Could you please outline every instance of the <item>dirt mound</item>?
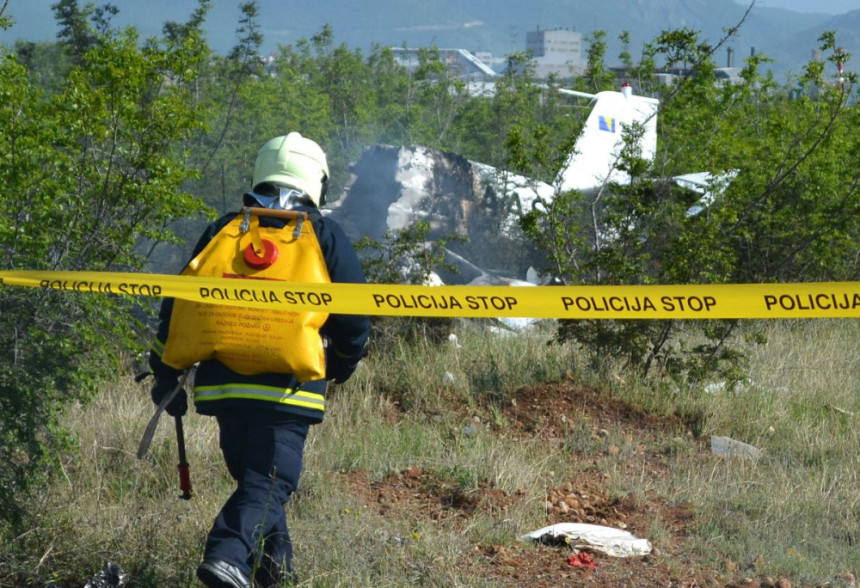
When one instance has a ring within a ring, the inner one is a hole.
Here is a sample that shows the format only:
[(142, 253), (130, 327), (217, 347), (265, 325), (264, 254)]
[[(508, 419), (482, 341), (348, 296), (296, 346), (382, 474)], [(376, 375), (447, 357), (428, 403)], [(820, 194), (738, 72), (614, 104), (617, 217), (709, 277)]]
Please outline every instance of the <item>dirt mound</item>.
[(597, 435), (614, 425), (650, 435), (683, 430), (683, 424), (680, 419), (672, 417), (655, 417), (638, 408), (589, 388), (566, 380), (521, 388), (515, 394), (508, 405), (502, 407), (502, 412), (511, 425), (509, 429), (511, 435), (532, 437), (536, 435), (545, 440), (563, 439), (570, 430), (572, 417), (588, 415), (592, 422)]

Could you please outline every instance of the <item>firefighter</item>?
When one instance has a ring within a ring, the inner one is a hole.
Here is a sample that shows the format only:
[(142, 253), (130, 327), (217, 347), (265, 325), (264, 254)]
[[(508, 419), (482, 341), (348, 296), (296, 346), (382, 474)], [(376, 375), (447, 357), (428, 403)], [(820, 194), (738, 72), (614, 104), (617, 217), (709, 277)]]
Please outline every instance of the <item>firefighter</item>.
[[(243, 349), (227, 364), (210, 353), (197, 363), (194, 381), (194, 402), (197, 412), (218, 419), (220, 447), (229, 472), (238, 486), (217, 515), (206, 542), (202, 563), (197, 568), (198, 578), (209, 587), (250, 587), (252, 577), (258, 586), (275, 586), (294, 578), (291, 565), (292, 547), (283, 507), (298, 484), (308, 427), (323, 421), (327, 380), (345, 383), (366, 353), (371, 321), (367, 316), (329, 314), (301, 345), (282, 345), (288, 355), (295, 346), (313, 357), (316, 347), (323, 351), (323, 371), (307, 381), (278, 367), (260, 367), (259, 361), (245, 370), (241, 360), (255, 349)], [(352, 244), (337, 222), (320, 215), (318, 208), (325, 203), (329, 172), (325, 154), (317, 143), (294, 132), (268, 140), (258, 152), (251, 191), (243, 195), (244, 211), (252, 207), (306, 213), (324, 265), (317, 273), (327, 274), (331, 282), (365, 283), (365, 277)], [(188, 334), (182, 342), (169, 334), (183, 324), (185, 301), (164, 299), (160, 313), (160, 323), (149, 362), (156, 379), (151, 398), (156, 403), (176, 387), (182, 371), (193, 358), (174, 362), (175, 353), (201, 344)], [(211, 224), (200, 238), (187, 269), (208, 264), (205, 253), (243, 213), (230, 213)], [(184, 390), (167, 407), (168, 415), (181, 416), (188, 408)], [(276, 217), (260, 216), (259, 226), (271, 231), (282, 229), (287, 221)]]

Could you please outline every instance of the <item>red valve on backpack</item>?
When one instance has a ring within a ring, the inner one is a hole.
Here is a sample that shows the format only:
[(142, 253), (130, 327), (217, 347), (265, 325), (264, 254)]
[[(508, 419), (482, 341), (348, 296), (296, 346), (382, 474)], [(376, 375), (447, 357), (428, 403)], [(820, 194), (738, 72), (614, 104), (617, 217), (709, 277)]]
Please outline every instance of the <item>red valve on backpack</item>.
[(264, 269), (269, 267), (274, 264), (278, 257), (278, 247), (271, 241), (263, 238), (262, 242), (263, 246), (263, 252), (256, 251), (252, 243), (247, 246), (244, 251), (244, 260), (247, 265), (255, 269)]

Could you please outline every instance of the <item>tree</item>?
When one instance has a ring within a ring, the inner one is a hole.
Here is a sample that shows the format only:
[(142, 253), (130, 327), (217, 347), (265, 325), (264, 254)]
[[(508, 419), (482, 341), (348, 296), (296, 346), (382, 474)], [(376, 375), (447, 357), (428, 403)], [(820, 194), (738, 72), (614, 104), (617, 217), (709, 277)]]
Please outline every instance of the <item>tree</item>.
[(606, 50), (605, 31), (594, 31), (589, 38), (589, 48), (587, 54), (587, 63), (585, 71), (582, 77), (578, 82), (577, 87), (583, 91), (594, 93), (611, 88), (616, 84), (616, 79), (614, 73), (606, 68), (604, 64)]
[[(263, 38), (259, 31), (257, 3), (252, 1), (239, 5), (242, 13), (237, 30), (237, 43), (225, 58), (217, 60), (202, 73), (205, 82), (197, 97), (207, 114), (206, 125), (197, 135), (191, 164), (200, 171), (201, 181), (194, 190), (210, 204), (220, 208), (225, 212), (229, 202), (235, 198), (235, 192), (248, 188), (243, 181), (249, 174), (247, 166), (230, 165), (231, 171), (236, 170), (240, 178), (227, 175), (224, 159), (233, 164), (232, 135), (236, 131), (240, 133), (260, 127), (243, 128), (236, 118), (246, 105), (242, 99), (244, 89), (258, 81), (264, 74), (263, 65), (260, 60), (259, 51)], [(202, 19), (196, 16), (188, 24), (196, 32), (202, 24)], [(259, 138), (242, 151), (246, 161), (248, 151), (260, 142)], [(201, 3), (199, 10), (208, 9), (208, 3)]]
[[(380, 143), (414, 145), (411, 122), (414, 97), (414, 86), (405, 66), (397, 62), (393, 49), (386, 46), (375, 46), (367, 60), (367, 64), (372, 76), (375, 110), (374, 122), (376, 138)], [(383, 117), (378, 115), (384, 113)]]
[(29, 70), (31, 80), (44, 92), (50, 94), (60, 90), (73, 64), (70, 57), (62, 44), (55, 42), (31, 42), (18, 40), (14, 48), (18, 62), (25, 66)]
[[(44, 97), (15, 56), (6, 52), (0, 59), (0, 152), (0, 179), (7, 193), (0, 201), (0, 263), (4, 269), (137, 270), (145, 264), (149, 244), (173, 238), (169, 227), (174, 220), (204, 210), (201, 203), (180, 189), (181, 182), (194, 174), (183, 163), (182, 144), (199, 125), (200, 113), (191, 105), (187, 91), (165, 83), (169, 78), (182, 80), (196, 54), (192, 46), (140, 49), (136, 33), (131, 29), (120, 35), (105, 34), (87, 51), (58, 93)], [(14, 525), (22, 520), (18, 508), (32, 486), (57, 458), (57, 451), (67, 440), (58, 425), (65, 406), (86, 400), (96, 391), (98, 382), (116, 376), (121, 356), (136, 348), (137, 325), (130, 310), (142, 302), (122, 296), (23, 290), (0, 285), (0, 463), (0, 518)]]
[(363, 58), (361, 51), (357, 49), (351, 50), (343, 44), (334, 47), (332, 30), (327, 24), (319, 33), (311, 37), (310, 43), (299, 43), (299, 49), (304, 70), (314, 91), (327, 97), (327, 104), (330, 121), (331, 140), (327, 144), (330, 167), (339, 164), (345, 169), (351, 161), (355, 161), (364, 147), (372, 141), (370, 134), (373, 93), (371, 82), (371, 73)]
[(85, 54), (96, 44), (98, 38), (97, 33), (89, 23), (89, 19), (94, 15), (95, 7), (92, 3), (87, 4), (81, 9), (77, 0), (61, 0), (50, 6), (60, 27), (57, 37), (72, 57), (75, 63), (81, 64)]
[[(361, 256), (363, 270), (370, 283), (393, 284), (397, 283), (414, 284), (427, 284), (433, 271), (441, 269), (454, 273), (457, 269), (445, 262), (445, 248), (452, 242), (462, 241), (461, 237), (446, 235), (429, 242), (430, 224), (424, 221), (419, 221), (399, 231), (387, 231), (380, 242), (364, 236), (354, 245)], [(384, 347), (404, 338), (427, 337), (438, 342), (446, 340), (452, 331), (454, 320), (450, 318), (420, 317), (373, 317), (373, 329), (376, 334), (371, 340)]]
[(4, 0), (1, 8), (0, 6), (0, 29), (5, 30), (9, 28), (12, 24), (11, 18), (7, 15), (5, 13), (8, 6), (9, 0)]

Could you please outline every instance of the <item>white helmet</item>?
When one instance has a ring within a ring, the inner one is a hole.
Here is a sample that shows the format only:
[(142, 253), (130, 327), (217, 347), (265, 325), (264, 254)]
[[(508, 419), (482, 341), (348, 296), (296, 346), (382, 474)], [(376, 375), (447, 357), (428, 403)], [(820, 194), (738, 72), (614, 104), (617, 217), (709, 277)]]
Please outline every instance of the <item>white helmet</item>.
[(259, 184), (267, 182), (296, 189), (306, 194), (317, 207), (324, 205), (329, 172), (325, 154), (317, 143), (304, 137), (299, 132), (292, 132), (287, 135), (275, 137), (263, 145), (257, 156), (253, 178), (253, 187), (256, 188)]

